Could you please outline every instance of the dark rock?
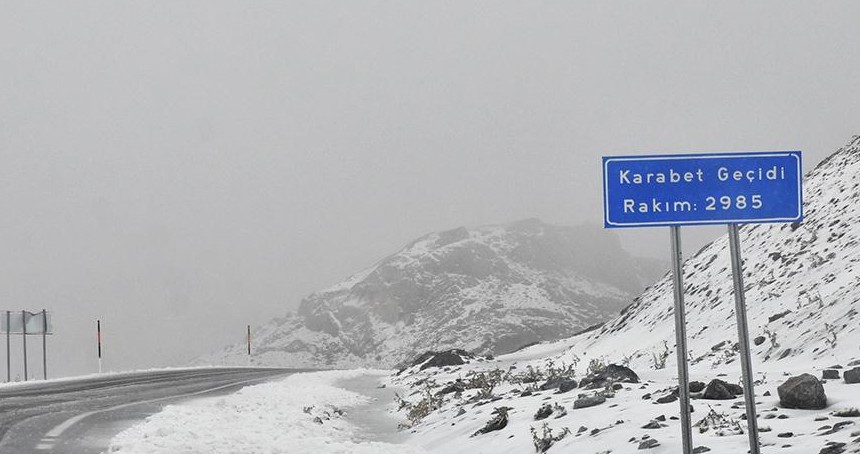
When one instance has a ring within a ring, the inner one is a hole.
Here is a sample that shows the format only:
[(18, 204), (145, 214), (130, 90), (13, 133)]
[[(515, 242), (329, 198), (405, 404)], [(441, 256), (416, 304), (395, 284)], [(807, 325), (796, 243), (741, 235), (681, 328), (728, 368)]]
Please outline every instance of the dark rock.
[(753, 339), (754, 345), (758, 346), (762, 344), (766, 341), (766, 338), (763, 336), (758, 336)]
[(638, 449), (641, 450), (650, 449), (655, 447), (659, 445), (659, 442), (655, 439), (651, 438), (643, 441), (639, 444)]
[(555, 378), (551, 379), (546, 381), (546, 382), (539, 386), (539, 390), (543, 391), (550, 390), (558, 388), (562, 380), (561, 378)]
[(846, 409), (838, 410), (831, 413), (835, 416), (840, 417), (860, 417), (860, 411), (856, 408), (850, 408)]
[(791, 378), (778, 387), (778, 393), (780, 400), (780, 405), (786, 408), (807, 409), (822, 409), (826, 407), (827, 401), (823, 386), (817, 378), (809, 374), (803, 374)]
[(656, 403), (661, 404), (670, 403), (675, 401), (678, 400), (678, 395), (673, 393), (659, 398), (655, 400)]
[(772, 395), (773, 394), (769, 391), (765, 391), (765, 394), (764, 392), (763, 396), (768, 397)]
[(532, 391), (528, 390), (524, 391), (520, 394), (520, 397), (527, 397), (533, 395)]
[(577, 399), (574, 403), (573, 409), (577, 409), (591, 407), (605, 403), (606, 399), (604, 396), (597, 394), (599, 395), (590, 396)]
[(656, 421), (652, 421), (647, 424), (642, 426), (641, 428), (644, 429), (658, 429), (667, 426)]
[(793, 311), (789, 310), (786, 310), (786, 311), (779, 313), (773, 315), (768, 318), (768, 323), (778, 320), (791, 313)]
[(689, 383), (689, 388), (688, 388), (691, 393), (697, 393), (703, 391), (706, 387), (705, 383), (698, 381), (693, 381)]
[(829, 442), (827, 447), (823, 448), (818, 454), (840, 454), (845, 452), (846, 443)]
[(713, 379), (707, 386), (702, 396), (703, 399), (716, 400), (727, 400), (734, 399), (735, 395), (729, 388), (729, 384), (719, 379)]
[(840, 377), (840, 372), (837, 370), (829, 369), (822, 371), (822, 379), (839, 379)]
[(860, 367), (856, 367), (850, 370), (846, 370), (843, 375), (844, 379), (847, 384), (853, 384), (860, 383)]
[(711, 449), (705, 446), (700, 446), (693, 449), (692, 454), (700, 454), (711, 451)]
[(633, 370), (625, 366), (610, 364), (599, 372), (591, 374), (582, 379), (579, 386), (590, 389), (602, 388), (615, 383), (639, 383), (639, 377)]
[(655, 418), (656, 421), (660, 421), (662, 422), (666, 421), (666, 419), (665, 415), (661, 415)]
[(438, 395), (443, 395), (452, 393), (461, 392), (465, 391), (466, 387), (463, 382), (458, 380), (444, 387), (435, 394)]
[(560, 393), (564, 393), (576, 388), (577, 387), (577, 383), (576, 381), (571, 379), (572, 380), (564, 380), (559, 383), (558, 388), (558, 392)]
[(547, 418), (551, 415), (553, 411), (552, 406), (548, 404), (545, 404), (535, 413), (534, 418), (536, 420), (542, 420)]
[(465, 364), (467, 359), (474, 359), (473, 355), (461, 349), (452, 349), (447, 351), (437, 352), (429, 351), (424, 353), (414, 360), (412, 364), (413, 366), (421, 364), (420, 370), (424, 370), (431, 367), (438, 367), (438, 368)]
[(737, 384), (731, 383), (726, 383), (726, 388), (727, 386), (728, 391), (737, 396), (745, 394), (744, 393), (743, 387)]
[(493, 410), (492, 414), (497, 415), (487, 422), (485, 426), (472, 434), (473, 437), (480, 434), (485, 434), (494, 431), (500, 430), (506, 427), (508, 423), (508, 411), (511, 407), (498, 407)]
[(782, 438), (790, 438), (794, 436), (793, 432), (785, 432), (777, 434), (777, 437)]

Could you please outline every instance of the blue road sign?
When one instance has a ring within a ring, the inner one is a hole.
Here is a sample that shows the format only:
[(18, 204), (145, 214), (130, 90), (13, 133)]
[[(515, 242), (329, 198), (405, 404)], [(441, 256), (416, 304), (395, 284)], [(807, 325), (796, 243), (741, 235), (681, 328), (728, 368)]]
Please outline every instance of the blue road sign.
[(795, 222), (802, 220), (802, 172), (800, 151), (760, 152), (603, 157), (604, 197), (604, 220), (606, 228), (708, 224)]

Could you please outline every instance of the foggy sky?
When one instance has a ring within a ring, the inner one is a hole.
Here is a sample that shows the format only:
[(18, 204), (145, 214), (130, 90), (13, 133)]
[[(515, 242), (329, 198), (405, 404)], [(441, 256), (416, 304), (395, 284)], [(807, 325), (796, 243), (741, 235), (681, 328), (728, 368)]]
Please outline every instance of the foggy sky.
[[(114, 370), (175, 364), (242, 339), (245, 324), (258, 324), (294, 308), (304, 295), (339, 281), (429, 231), (506, 222), (534, 216), (556, 224), (602, 223), (600, 155), (724, 151), (803, 150), (806, 170), (860, 132), (860, 5), (855, 2), (746, 2), (302, 1), (0, 1), (0, 309), (53, 310), (56, 335), (48, 341), (51, 376), (95, 371), (95, 319), (102, 319), (106, 332), (105, 366)], [(667, 229), (614, 231), (635, 254), (668, 258)], [(689, 254), (723, 231), (716, 228), (685, 228), (684, 244)], [(38, 340), (33, 337), (31, 363), (40, 364)], [(13, 364), (20, 370), (20, 346), (13, 344)]]

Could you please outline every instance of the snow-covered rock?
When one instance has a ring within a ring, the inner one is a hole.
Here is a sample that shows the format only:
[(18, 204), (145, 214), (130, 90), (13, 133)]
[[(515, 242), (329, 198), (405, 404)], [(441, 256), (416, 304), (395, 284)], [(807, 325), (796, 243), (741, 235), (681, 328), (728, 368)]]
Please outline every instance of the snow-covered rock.
[[(330, 288), (305, 297), (297, 311), (256, 330), (253, 364), (280, 366), (342, 367), (357, 366), (389, 367), (406, 362), (423, 351), (461, 348), (483, 354), (504, 354), (529, 344), (568, 337), (617, 314), (633, 297), (668, 268), (656, 261), (632, 258), (621, 248), (617, 235), (594, 226), (558, 227), (532, 219), (505, 225), (470, 229), (462, 228), (426, 235), (375, 265)], [(235, 345), (200, 361), (204, 363), (247, 364), (244, 345)]]

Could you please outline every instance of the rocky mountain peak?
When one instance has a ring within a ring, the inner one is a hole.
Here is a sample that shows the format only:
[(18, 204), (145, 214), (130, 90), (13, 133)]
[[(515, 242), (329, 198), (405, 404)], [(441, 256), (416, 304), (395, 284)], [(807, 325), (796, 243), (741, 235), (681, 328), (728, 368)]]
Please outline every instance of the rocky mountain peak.
[[(537, 219), (529, 219), (508, 224), (473, 228), (460, 227), (423, 236), (371, 267), (333, 286), (304, 298), (297, 312), (264, 326), (258, 360), (264, 364), (321, 366), (346, 365), (392, 366), (426, 350), (457, 348), (492, 354), (506, 353), (529, 343), (562, 338), (608, 318), (626, 305), (645, 283), (657, 278), (656, 270), (624, 252), (616, 235), (597, 226), (564, 227), (547, 224)], [(221, 354), (227, 360), (242, 349), (234, 347)]]

